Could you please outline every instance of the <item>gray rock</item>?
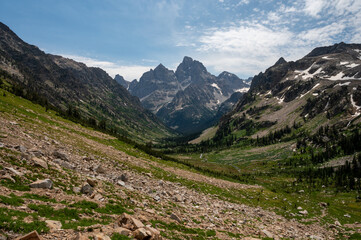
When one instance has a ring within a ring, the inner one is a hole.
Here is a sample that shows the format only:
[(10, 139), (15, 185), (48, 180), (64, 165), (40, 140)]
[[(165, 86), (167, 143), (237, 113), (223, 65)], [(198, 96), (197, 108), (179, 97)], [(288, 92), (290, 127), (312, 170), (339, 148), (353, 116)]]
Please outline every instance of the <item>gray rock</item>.
[(8, 171), (10, 173), (14, 175), (21, 176), (25, 175), (24, 174), (18, 171), (13, 168), (9, 167), (5, 167), (4, 169)]
[(170, 218), (178, 222), (181, 222), (181, 220), (176, 214), (172, 213), (170, 216)]
[(94, 170), (96, 172), (100, 174), (102, 174), (106, 173), (106, 170), (100, 165), (99, 165), (95, 167)]
[(79, 187), (73, 187), (73, 192), (76, 193), (80, 193), (81, 192), (81, 188)]
[(133, 233), (133, 237), (139, 240), (151, 239), (152, 235), (151, 237), (151, 232), (147, 230), (144, 228), (140, 228), (136, 230)]
[(14, 148), (22, 153), (26, 153), (27, 149), (27, 148), (21, 145), (17, 145), (19, 146), (15, 146)]
[(120, 180), (124, 182), (127, 182), (129, 179), (127, 174), (125, 173), (124, 173), (120, 176)]
[(87, 181), (87, 182), (91, 187), (95, 187), (97, 185), (97, 181), (93, 179), (88, 178)]
[(43, 160), (37, 157), (33, 157), (32, 160), (35, 166), (38, 166), (43, 168), (48, 169), (48, 164)]
[(272, 238), (273, 240), (274, 236), (272, 233), (265, 229), (263, 229), (262, 232), (263, 233), (269, 238)]
[(91, 195), (93, 192), (94, 191), (90, 184), (86, 183), (82, 186), (81, 191), (81, 193), (89, 195)]
[(69, 159), (66, 153), (62, 152), (64, 151), (56, 150), (58, 151), (54, 151), (52, 155), (55, 157), (65, 161), (69, 161)]
[(117, 184), (120, 186), (125, 187), (125, 183), (123, 181), (119, 180), (118, 179)]
[(45, 221), (47, 225), (50, 230), (50, 232), (54, 232), (60, 230), (61, 230), (62, 226), (62, 223), (59, 221), (49, 220), (47, 220)]
[(53, 183), (50, 179), (47, 179), (43, 180), (38, 180), (34, 182), (29, 185), (32, 188), (38, 188), (51, 189), (53, 185)]
[(4, 144), (0, 142), (0, 148), (4, 148)]
[(34, 156), (39, 158), (45, 155), (44, 154), (41, 150), (35, 148), (31, 148), (33, 149), (28, 150), (29, 153)]
[(304, 215), (308, 215), (308, 211), (306, 210), (302, 210), (304, 211), (299, 211), (300, 214)]
[(68, 162), (64, 161), (60, 159), (55, 159), (53, 162), (64, 168), (73, 170), (74, 168), (75, 170), (75, 166), (74, 166)]

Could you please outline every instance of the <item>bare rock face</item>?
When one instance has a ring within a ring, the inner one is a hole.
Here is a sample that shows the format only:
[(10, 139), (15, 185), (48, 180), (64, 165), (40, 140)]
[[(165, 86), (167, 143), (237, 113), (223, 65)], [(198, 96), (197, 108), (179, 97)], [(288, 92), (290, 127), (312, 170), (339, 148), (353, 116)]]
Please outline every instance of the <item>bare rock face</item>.
[(139, 240), (142, 240), (151, 239), (152, 235), (151, 237), (151, 232), (147, 230), (144, 228), (140, 228), (136, 230), (133, 233), (133, 237)]
[(113, 232), (118, 233), (125, 236), (130, 236), (132, 233), (130, 230), (122, 227), (118, 227), (113, 230), (115, 231)]
[(32, 188), (36, 188), (51, 189), (53, 187), (53, 183), (52, 180), (48, 179), (44, 179), (46, 180), (38, 180), (34, 182), (29, 185)]

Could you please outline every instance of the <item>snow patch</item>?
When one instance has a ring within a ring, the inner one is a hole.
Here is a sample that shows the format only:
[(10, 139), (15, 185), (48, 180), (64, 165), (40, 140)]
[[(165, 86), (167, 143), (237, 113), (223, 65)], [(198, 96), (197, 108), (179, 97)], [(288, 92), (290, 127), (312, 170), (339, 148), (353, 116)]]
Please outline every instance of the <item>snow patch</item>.
[(311, 78), (318, 74), (322, 72), (322, 68), (317, 69), (313, 74), (309, 73), (309, 72), (315, 64), (314, 62), (310, 67), (305, 70), (301, 71), (302, 70), (295, 70), (294, 72), (303, 77), (301, 78), (305, 80)]
[(344, 83), (340, 83), (335, 85), (334, 88), (338, 86), (347, 86), (352, 82), (346, 82)]
[(239, 89), (235, 90), (235, 92), (238, 92), (243, 93), (248, 92), (249, 88), (250, 87), (246, 87)]
[(216, 83), (212, 83), (211, 86), (219, 90), (221, 90), (217, 84)]
[(360, 64), (353, 63), (345, 66), (348, 68), (353, 68), (359, 66)]
[(343, 76), (344, 78), (344, 73), (343, 72), (339, 72), (337, 75), (329, 77), (326, 77), (330, 80), (334, 80), (332, 81), (338, 80), (342, 80)]
[[(353, 96), (351, 93), (351, 99), (350, 97), (351, 103), (353, 106), (354, 107), (356, 108), (356, 111), (358, 111), (361, 107), (357, 105), (356, 104), (354, 100), (353, 101)], [(361, 113), (360, 112), (356, 112), (354, 115), (359, 116)]]
[(340, 62), (340, 65), (345, 65), (350, 63), (346, 61), (347, 62)]
[(335, 58), (331, 58), (327, 56), (323, 56), (325, 57), (322, 57), (322, 59), (331, 60)]
[(320, 85), (320, 83), (317, 83), (313, 88), (304, 94), (302, 94), (298, 97), (301, 98), (303, 97), (312, 91), (314, 89)]

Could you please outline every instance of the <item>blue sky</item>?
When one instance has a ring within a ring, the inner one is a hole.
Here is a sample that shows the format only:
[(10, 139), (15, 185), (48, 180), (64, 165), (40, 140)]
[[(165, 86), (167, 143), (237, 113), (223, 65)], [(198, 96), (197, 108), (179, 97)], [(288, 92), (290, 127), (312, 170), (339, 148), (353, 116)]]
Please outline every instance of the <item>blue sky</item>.
[(66, 56), (85, 63), (89, 66), (99, 66), (113, 76), (118, 73), (128, 80), (138, 78), (145, 72), (161, 63), (171, 69), (175, 69), (185, 55), (203, 62), (210, 72), (217, 75), (224, 70), (234, 73), (243, 78), (252, 76), (266, 69), (282, 56), (289, 60), (296, 60), (302, 57), (315, 47), (334, 44), (342, 41), (347, 42), (361, 43), (361, 0), (304, 0), (282, 1), (264, 0), (260, 1), (250, 0), (95, 0), (0, 0), (0, 21), (7, 25), (25, 41), (38, 47), (46, 52)]

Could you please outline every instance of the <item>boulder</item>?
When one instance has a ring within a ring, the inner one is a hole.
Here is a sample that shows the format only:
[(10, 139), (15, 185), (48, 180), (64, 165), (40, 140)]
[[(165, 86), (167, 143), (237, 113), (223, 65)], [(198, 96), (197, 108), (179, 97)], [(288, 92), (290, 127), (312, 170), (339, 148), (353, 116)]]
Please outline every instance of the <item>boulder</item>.
[(43, 160), (37, 157), (34, 157), (31, 159), (35, 166), (41, 167), (43, 168), (48, 169), (48, 164)]
[(32, 155), (39, 158), (43, 156), (44, 156), (44, 154), (41, 150), (34, 148), (30, 149), (27, 151)]
[(108, 236), (101, 233), (99, 233), (95, 235), (93, 239), (98, 240), (110, 240), (112, 239)]
[(18, 240), (42, 240), (42, 238), (38, 235), (37, 231), (32, 231), (34, 232), (31, 232), (21, 237), (15, 239)]
[(119, 186), (125, 187), (125, 182), (121, 180), (118, 180), (117, 183)]
[(151, 232), (144, 228), (140, 228), (136, 230), (133, 233), (133, 237), (139, 240), (151, 239), (152, 237)]
[(302, 210), (304, 211), (299, 211), (300, 214), (304, 215), (308, 215), (308, 211), (306, 210)]
[(81, 192), (81, 188), (79, 187), (73, 187), (73, 192), (76, 193), (80, 193)]
[(145, 229), (151, 233), (151, 239), (154, 240), (159, 240), (161, 239), (160, 235), (160, 231), (157, 230), (157, 229), (147, 226)]
[(32, 188), (36, 188), (51, 189), (53, 185), (53, 183), (50, 179), (47, 179), (43, 180), (38, 180), (34, 182), (29, 185)]
[(58, 158), (65, 161), (69, 161), (69, 159), (66, 153), (62, 152), (64, 151), (56, 150), (58, 151), (54, 151), (52, 155), (56, 158)]
[(130, 236), (132, 233), (130, 230), (122, 227), (118, 227), (113, 230), (115, 231), (113, 232), (118, 233), (125, 236)]
[(21, 176), (25, 175), (24, 174), (18, 171), (13, 168), (9, 167), (5, 167), (4, 169), (8, 171), (6, 172), (8, 172), (12, 175)]
[(81, 193), (89, 195), (91, 195), (93, 192), (94, 191), (90, 184), (86, 183), (82, 186), (81, 191)]
[(123, 213), (120, 218), (118, 224), (120, 226), (129, 229), (133, 231), (140, 228), (144, 228), (144, 224), (142, 222), (126, 213)]
[(46, 220), (45, 222), (50, 230), (50, 232), (54, 232), (60, 230), (61, 230), (62, 226), (62, 223), (59, 221), (50, 220)]

